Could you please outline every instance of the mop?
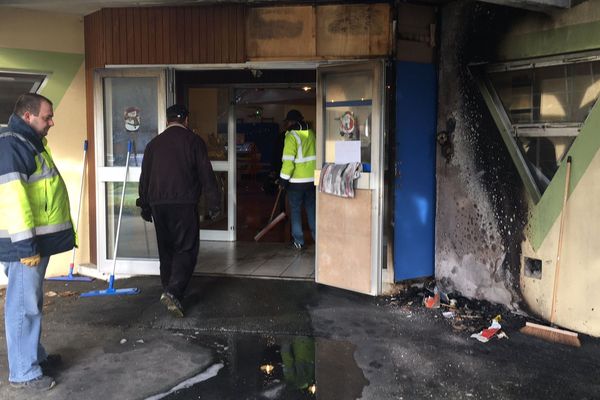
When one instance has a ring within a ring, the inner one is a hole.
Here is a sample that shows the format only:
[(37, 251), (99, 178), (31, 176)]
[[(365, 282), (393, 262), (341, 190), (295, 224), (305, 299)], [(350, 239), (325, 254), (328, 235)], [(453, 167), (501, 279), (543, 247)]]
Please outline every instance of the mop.
[(112, 272), (109, 278), (109, 287), (105, 290), (97, 290), (83, 293), (79, 296), (84, 297), (108, 296), (115, 295), (132, 295), (140, 293), (139, 288), (134, 288), (114, 289), (114, 277), (116, 268), (117, 254), (123, 207), (126, 186), (129, 166), (129, 160), (132, 148), (132, 142), (129, 140), (125, 171), (125, 176), (122, 189), (116, 234), (113, 255), (113, 265)]
[[(83, 164), (81, 177), (79, 199), (79, 203), (76, 222), (75, 230), (76, 236), (78, 233), (78, 229), (81, 211), (84, 183), (85, 171), (86, 173), (87, 155), (88, 141), (84, 140)], [(68, 275), (64, 276), (50, 277), (46, 280), (65, 281), (84, 281), (88, 282), (93, 280), (92, 278), (83, 276), (77, 276), (73, 275), (74, 266), (76, 250), (76, 248), (74, 245), (72, 252), (72, 258), (71, 262), (69, 266), (69, 271)]]

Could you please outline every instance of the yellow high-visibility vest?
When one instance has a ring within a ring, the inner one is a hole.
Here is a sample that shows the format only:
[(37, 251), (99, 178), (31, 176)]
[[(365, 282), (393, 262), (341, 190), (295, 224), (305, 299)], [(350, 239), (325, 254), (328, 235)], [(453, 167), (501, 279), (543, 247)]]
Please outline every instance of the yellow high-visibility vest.
[[(75, 244), (75, 235), (71, 218), (67, 188), (54, 162), (43, 138), (44, 151), (41, 151), (23, 135), (10, 131), (0, 132), (0, 140), (12, 141), (12, 145), (5, 141), (2, 148), (35, 159), (35, 171), (30, 174), (16, 169), (9, 171), (4, 168), (0, 177), (0, 260), (13, 261), (36, 254), (47, 256), (71, 249)], [(22, 153), (24, 149), (28, 150), (26, 155)]]
[(281, 178), (287, 180), (291, 183), (299, 183), (314, 182), (314, 173), (316, 166), (316, 138), (315, 134), (311, 129), (305, 130), (293, 130), (286, 132), (282, 160), (282, 166), (280, 174)]

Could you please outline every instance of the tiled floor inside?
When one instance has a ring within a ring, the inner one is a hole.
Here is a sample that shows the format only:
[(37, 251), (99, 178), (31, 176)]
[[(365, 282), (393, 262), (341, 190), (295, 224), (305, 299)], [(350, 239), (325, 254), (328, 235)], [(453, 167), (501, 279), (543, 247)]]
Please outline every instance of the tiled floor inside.
[(232, 275), (249, 277), (310, 280), (314, 280), (315, 274), (315, 256), (314, 245), (308, 246), (306, 250), (300, 252), (290, 248), (287, 243), (226, 242), (219, 242), (201, 241), (198, 262), (194, 273), (198, 275)]

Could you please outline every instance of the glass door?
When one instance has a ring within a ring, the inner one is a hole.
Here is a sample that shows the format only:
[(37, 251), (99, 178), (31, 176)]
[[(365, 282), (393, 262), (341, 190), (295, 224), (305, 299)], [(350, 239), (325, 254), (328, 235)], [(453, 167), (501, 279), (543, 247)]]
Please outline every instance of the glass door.
[[(198, 86), (196, 87), (186, 87), (185, 92), (186, 102), (190, 111), (189, 122), (189, 128), (202, 137), (207, 146), (208, 154), (221, 191), (220, 216), (215, 220), (208, 219), (208, 211), (203, 195), (199, 202), (200, 228), (200, 241), (236, 241), (236, 187), (235, 126), (235, 112), (233, 102), (233, 89), (229, 87), (214, 87)], [(228, 144), (234, 142), (234, 147)]]
[[(129, 70), (102, 70), (97, 72), (95, 78), (95, 144), (96, 166), (96, 190), (98, 269), (103, 273), (111, 273), (122, 188), (126, 185), (118, 248), (116, 270), (116, 274), (159, 274), (158, 253), (154, 226), (142, 220), (135, 202), (138, 196), (138, 185), (144, 151), (149, 141), (165, 129), (166, 91), (166, 75), (164, 70)], [(126, 174), (127, 149), (129, 140), (133, 144), (129, 159), (129, 169)]]

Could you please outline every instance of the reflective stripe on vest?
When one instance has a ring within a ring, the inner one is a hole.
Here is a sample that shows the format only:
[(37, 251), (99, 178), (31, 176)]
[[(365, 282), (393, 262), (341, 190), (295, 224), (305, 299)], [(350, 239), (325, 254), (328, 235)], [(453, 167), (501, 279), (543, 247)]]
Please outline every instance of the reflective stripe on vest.
[(0, 183), (3, 187), (5, 197), (1, 199), (3, 219), (0, 223), (0, 238), (10, 238), (12, 242), (29, 239), (35, 236), (47, 235), (73, 229), (70, 212), (67, 189), (52, 159), (48, 149), (41, 152), (28, 140), (20, 134), (12, 132), (0, 133), (0, 138), (13, 137), (24, 143), (33, 151), (36, 167), (35, 171), (29, 176), (21, 172), (10, 172), (0, 176)]

